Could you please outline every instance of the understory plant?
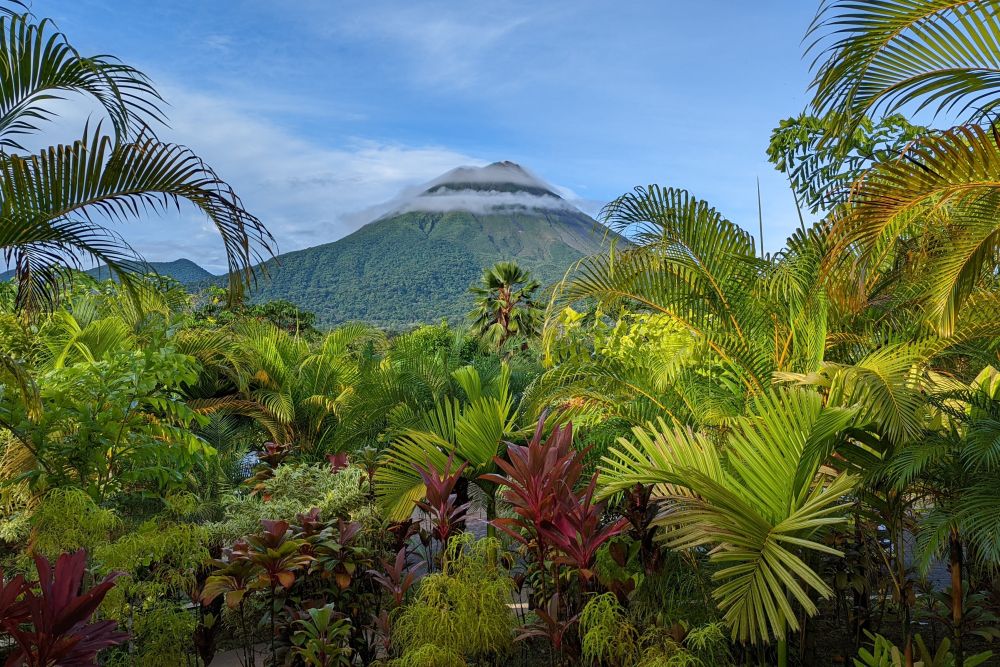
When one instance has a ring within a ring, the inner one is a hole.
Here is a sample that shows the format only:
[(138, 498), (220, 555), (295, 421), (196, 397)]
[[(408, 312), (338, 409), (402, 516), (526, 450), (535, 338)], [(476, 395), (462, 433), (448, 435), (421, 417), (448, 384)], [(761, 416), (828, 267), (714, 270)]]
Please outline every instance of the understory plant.
[(580, 480), (583, 470), (583, 458), (573, 447), (573, 423), (555, 427), (548, 439), (544, 438), (545, 415), (543, 415), (530, 442), (524, 446), (507, 444), (508, 461), (497, 457), (494, 462), (504, 474), (487, 474), (483, 478), (503, 489), (501, 496), (512, 508), (515, 517), (494, 519), (492, 523), (516, 540), (528, 562), (528, 580), (532, 586), (531, 604), (537, 623), (521, 633), (522, 639), (537, 636), (545, 637), (560, 656), (576, 653), (579, 641), (572, 628), (589, 594), (599, 585), (593, 570), (598, 550), (611, 539), (625, 530), (629, 519), (622, 517), (606, 521), (603, 503), (594, 501), (598, 472), (581, 488)]
[(508, 556), (499, 540), (492, 538), (477, 539), (470, 533), (464, 533), (451, 539), (447, 546), (440, 571), (426, 576), (420, 582), (413, 601), (401, 609), (392, 626), (392, 647), (398, 656), (389, 664), (398, 667), (432, 664), (462, 665), (471, 660), (507, 654), (511, 650), (516, 620), (508, 606), (514, 589), (508, 565)]
[(44, 556), (35, 556), (38, 582), (29, 582), (20, 574), (7, 581), (0, 570), (0, 629), (14, 640), (15, 648), (7, 663), (12, 666), (41, 667), (95, 664), (98, 653), (125, 640), (129, 635), (117, 630), (117, 623), (112, 620), (93, 621), (93, 617), (105, 596), (114, 587), (117, 574), (110, 574), (88, 590), (82, 590), (86, 571), (86, 553), (81, 550), (75, 553), (59, 555), (54, 568)]
[(614, 667), (663, 667), (688, 664), (693, 667), (722, 667), (733, 663), (724, 626), (716, 621), (693, 627), (683, 623), (666, 626), (652, 625), (644, 629), (639, 628), (612, 592), (591, 597), (583, 610), (579, 621), (583, 659), (587, 664)]

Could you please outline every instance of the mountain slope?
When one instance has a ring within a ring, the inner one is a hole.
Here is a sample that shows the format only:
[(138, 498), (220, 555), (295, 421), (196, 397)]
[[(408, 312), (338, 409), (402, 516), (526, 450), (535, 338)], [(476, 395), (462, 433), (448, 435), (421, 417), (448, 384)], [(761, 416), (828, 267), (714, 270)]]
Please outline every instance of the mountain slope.
[(575, 260), (601, 250), (605, 228), (567, 203), (548, 186), (513, 163), (505, 162), (482, 168), (463, 167), (449, 172), (424, 187), (417, 195), (395, 201), (393, 212), (332, 243), (287, 253), (267, 263), (269, 277), (263, 278), (254, 294), (254, 300), (286, 299), (316, 313), (320, 322), (329, 325), (357, 319), (386, 327), (403, 327), (414, 323), (463, 318), (472, 304), (466, 289), (479, 279), (482, 269), (501, 259), (515, 259), (545, 284), (559, 280)]

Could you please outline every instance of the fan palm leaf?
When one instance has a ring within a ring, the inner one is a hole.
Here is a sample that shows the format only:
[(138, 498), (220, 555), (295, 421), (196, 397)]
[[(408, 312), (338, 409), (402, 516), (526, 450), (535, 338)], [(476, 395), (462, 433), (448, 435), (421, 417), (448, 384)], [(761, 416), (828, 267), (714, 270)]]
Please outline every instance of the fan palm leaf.
[(555, 307), (593, 298), (606, 310), (625, 304), (663, 315), (704, 342), (731, 371), (739, 384), (752, 393), (761, 391), (767, 385), (773, 362), (770, 346), (764, 347), (754, 335), (762, 331), (766, 314), (752, 294), (762, 269), (755, 256), (754, 239), (705, 203), (684, 191), (653, 185), (622, 196), (607, 206), (603, 216), (612, 229), (634, 239), (639, 245), (582, 260), (554, 298)]
[(667, 541), (678, 550), (713, 545), (710, 558), (723, 566), (714, 576), (720, 583), (713, 593), (736, 639), (754, 642), (785, 638), (786, 630), (798, 628), (797, 614), (789, 602), (794, 599), (810, 616), (817, 611), (809, 593), (827, 596), (833, 592), (797, 553), (802, 550), (840, 555), (815, 539), (817, 532), (844, 519), (835, 515), (843, 509), (837, 502), (854, 487), (855, 478), (844, 473), (831, 480), (820, 474), (821, 458), (812, 454), (838, 438), (855, 420), (854, 410), (824, 407), (818, 393), (800, 389), (783, 389), (759, 396), (750, 415), (742, 419), (726, 434), (721, 452), (713, 440), (689, 429), (669, 427), (663, 422), (634, 430), (633, 440), (624, 439), (603, 461), (600, 480), (603, 496), (627, 489), (636, 483), (653, 485), (663, 507), (656, 521), (668, 527)]

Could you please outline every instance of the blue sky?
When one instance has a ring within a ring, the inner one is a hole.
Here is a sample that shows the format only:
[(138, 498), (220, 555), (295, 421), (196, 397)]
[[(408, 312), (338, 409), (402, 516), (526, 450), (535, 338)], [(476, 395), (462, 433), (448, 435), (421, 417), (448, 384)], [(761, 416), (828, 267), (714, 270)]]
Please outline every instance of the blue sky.
[[(653, 182), (687, 188), (748, 229), (757, 229), (756, 178), (762, 185), (766, 247), (776, 249), (798, 222), (788, 184), (765, 160), (769, 133), (779, 120), (806, 108), (809, 73), (801, 39), (819, 4), (811, 0), (618, 0), (455, 1), (249, 0), (34, 0), (34, 14), (53, 18), (81, 52), (113, 54), (150, 74), (168, 100), (171, 129), (164, 135), (192, 147), (237, 189), (250, 209), (269, 225), (282, 252), (335, 240), (370, 220), (370, 208), (457, 165), (515, 160), (559, 187), (589, 212), (635, 185)], [(224, 266), (220, 242), (191, 211), (121, 229), (150, 261), (189, 257), (216, 271)], [(76, 102), (56, 128), (70, 139), (90, 111)]]

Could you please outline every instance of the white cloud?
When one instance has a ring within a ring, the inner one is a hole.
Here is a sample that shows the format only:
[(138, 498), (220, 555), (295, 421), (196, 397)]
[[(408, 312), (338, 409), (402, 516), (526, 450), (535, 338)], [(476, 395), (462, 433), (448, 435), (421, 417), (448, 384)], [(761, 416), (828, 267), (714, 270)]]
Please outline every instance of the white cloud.
[[(338, 147), (326, 147), (307, 141), (268, 116), (239, 108), (244, 104), (170, 85), (161, 89), (171, 104), (169, 115), (171, 128), (161, 134), (163, 138), (188, 145), (236, 189), (248, 210), (258, 216), (276, 238), (280, 253), (336, 240), (376, 217), (366, 211), (375, 203), (392, 199), (403, 189), (436, 176), (460, 164), (481, 163), (477, 158), (441, 146), (412, 146), (357, 139)], [(156, 224), (122, 230), (139, 251), (150, 261), (163, 261), (185, 256), (213, 271), (224, 271), (225, 263), (222, 245), (203, 217), (184, 208), (179, 221), (173, 216)]]
[[(575, 208), (565, 200), (554, 194), (557, 189), (517, 164), (509, 162), (497, 162), (483, 167), (467, 166), (457, 167), (426, 183), (414, 188), (409, 188), (393, 201), (385, 203), (386, 212), (428, 211), (432, 212), (467, 211), (482, 214), (506, 208), (564, 210), (571, 210)], [(507, 184), (532, 188), (537, 192), (513, 192), (498, 190), (472, 189), (468, 185), (491, 185)]]
[(481, 214), (509, 208), (559, 210), (573, 210), (572, 206), (564, 200), (550, 196), (505, 192), (460, 190), (446, 193), (419, 197), (406, 202), (394, 209), (399, 212), (416, 211), (438, 212), (465, 211)]
[[(384, 3), (367, 3), (360, 12), (356, 6), (349, 16), (338, 16), (321, 25), (333, 26), (328, 30), (336, 36), (356, 37), (366, 41), (379, 40), (407, 54), (406, 63), (412, 69), (411, 73), (419, 83), (458, 88), (471, 86), (478, 83), (483, 73), (483, 66), (508, 44), (511, 37), (520, 30), (530, 28), (535, 20), (534, 14), (517, 7), (490, 5), (439, 3), (431, 6), (410, 4), (388, 6)], [(319, 16), (329, 17), (330, 6), (322, 4)]]

